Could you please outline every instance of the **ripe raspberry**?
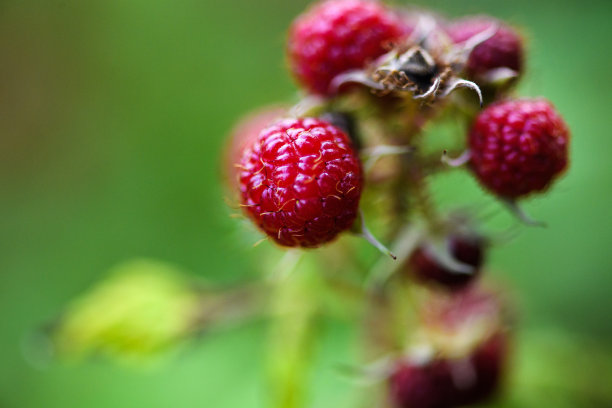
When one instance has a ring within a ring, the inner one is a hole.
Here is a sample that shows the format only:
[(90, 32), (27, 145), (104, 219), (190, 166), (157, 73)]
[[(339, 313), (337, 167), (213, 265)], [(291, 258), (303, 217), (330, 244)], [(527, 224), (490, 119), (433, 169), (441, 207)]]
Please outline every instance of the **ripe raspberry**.
[(476, 35), (486, 30), (495, 24), (499, 25), (497, 31), (493, 36), (474, 48), (469, 56), (466, 69), (468, 76), (476, 78), (485, 74), (492, 69), (501, 68), (508, 68), (521, 74), (523, 63), (523, 47), (521, 37), (511, 28), (499, 22), (492, 18), (486, 18), (482, 17), (462, 20), (454, 23), (447, 27), (447, 33), (455, 43), (462, 43)]
[[(501, 385), (506, 368), (508, 352), (508, 342), (507, 333), (501, 332), (495, 334), (477, 347), (466, 360), (451, 361), (451, 368), (454, 372), (454, 386), (449, 396), (454, 406), (466, 406), (480, 403), (490, 399), (496, 394)], [(463, 368), (463, 378), (460, 376)], [(472, 372), (465, 372), (468, 368)]]
[(433, 297), (422, 307), (423, 319), (423, 337), (429, 339), (425, 355), (422, 348), (413, 349), (409, 355), (395, 366), (388, 380), (391, 399), (397, 408), (425, 407), (442, 408), (465, 406), (482, 402), (493, 396), (500, 387), (505, 372), (509, 349), (509, 337), (505, 324), (502, 306), (499, 298), (493, 293), (472, 288), (449, 297)]
[(328, 0), (318, 4), (295, 20), (290, 30), (288, 42), (288, 55), (291, 69), (299, 82), (310, 92), (330, 97), (330, 84), (334, 77), (348, 70), (362, 68), (370, 60), (377, 58), (385, 52), (385, 44), (398, 41), (408, 30), (398, 17), (377, 2), (365, 0)]
[(508, 340), (505, 333), (499, 332), (477, 345), (464, 356), (447, 356), (441, 355), (424, 362), (403, 362), (397, 365), (389, 378), (389, 388), (390, 398), (396, 408), (450, 408), (477, 404), (485, 401), (493, 397), (500, 387), (506, 367), (506, 363), (508, 351)]
[(496, 103), (481, 112), (472, 127), (469, 137), (469, 145), (471, 153), (471, 167), (479, 180), (485, 187), (502, 197), (512, 199), (527, 195), (533, 192), (546, 190), (554, 179), (567, 168), (568, 155), (569, 131), (564, 121), (549, 102), (541, 100), (518, 100)]
[(403, 362), (397, 365), (394, 370), (389, 379), (389, 390), (390, 398), (394, 407), (401, 408), (445, 408), (450, 406), (446, 403), (447, 394), (452, 388), (452, 383), (448, 371), (448, 367), (443, 360), (434, 360), (423, 364), (408, 362)]
[(262, 130), (280, 118), (286, 113), (286, 109), (279, 107), (267, 107), (256, 111), (248, 115), (239, 122), (232, 130), (226, 147), (225, 152), (222, 171), (228, 185), (232, 190), (237, 188), (239, 171), (237, 165), (239, 165), (242, 155), (246, 147), (256, 139)]
[(283, 120), (263, 130), (255, 141), (243, 154), (241, 164), (240, 187), (243, 205), (247, 213), (258, 226), (278, 243), (285, 246), (315, 247), (333, 239), (341, 232), (351, 227), (356, 217), (363, 183), (361, 164), (347, 135), (336, 127), (318, 119), (306, 118)]
[(474, 281), (480, 271), (480, 267), (483, 263), (484, 251), (484, 242), (480, 237), (463, 235), (453, 235), (447, 238), (447, 245), (449, 254), (458, 262), (474, 268), (473, 273), (462, 273), (462, 271), (454, 271), (450, 266), (444, 265), (424, 246), (420, 246), (411, 256), (408, 263), (409, 268), (413, 275), (416, 279), (425, 283), (433, 283), (452, 290), (462, 288)]

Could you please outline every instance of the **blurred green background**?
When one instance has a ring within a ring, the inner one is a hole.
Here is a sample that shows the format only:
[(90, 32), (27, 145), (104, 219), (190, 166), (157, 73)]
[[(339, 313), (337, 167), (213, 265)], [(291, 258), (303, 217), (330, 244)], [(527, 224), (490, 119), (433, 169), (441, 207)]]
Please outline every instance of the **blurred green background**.
[[(239, 234), (240, 224), (228, 217), (219, 180), (219, 158), (225, 135), (239, 116), (258, 106), (295, 99), (295, 88), (284, 66), (284, 34), (292, 18), (306, 6), (307, 0), (149, 1), (133, 0), (5, 0), (0, 3), (0, 381), (0, 408), (58, 407), (266, 407), (261, 352), (266, 329), (257, 323), (196, 342), (162, 367), (149, 370), (128, 369), (105, 361), (90, 361), (84, 364), (40, 363), (27, 352), (24, 341), (33, 330), (56, 316), (69, 301), (101, 278), (106, 270), (127, 259), (145, 256), (171, 262), (210, 280), (228, 283), (255, 274), (250, 265), (257, 253)], [(453, 16), (480, 13), (494, 14), (524, 28), (529, 38), (529, 74), (521, 86), (521, 94), (548, 97), (564, 115), (572, 131), (572, 165), (568, 174), (547, 196), (529, 201), (526, 207), (535, 218), (548, 222), (548, 229), (524, 229), (520, 238), (498, 249), (492, 256), (493, 274), (508, 283), (519, 299), (522, 324), (527, 328), (553, 328), (604, 344), (612, 342), (612, 215), (612, 140), (609, 129), (612, 59), (612, 3), (608, 1), (492, 1), (432, 0), (414, 2)], [(351, 328), (339, 323), (324, 330), (323, 346), (316, 358), (312, 407), (342, 407), (349, 385), (331, 369), (336, 362), (351, 359)], [(446, 195), (479, 196), (478, 188), (463, 175), (441, 181)]]

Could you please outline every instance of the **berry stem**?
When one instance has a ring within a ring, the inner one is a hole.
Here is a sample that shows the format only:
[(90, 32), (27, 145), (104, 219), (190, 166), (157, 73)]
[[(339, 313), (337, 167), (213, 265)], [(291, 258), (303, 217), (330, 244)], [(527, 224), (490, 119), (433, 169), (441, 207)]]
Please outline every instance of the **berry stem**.
[(274, 317), (270, 332), (268, 359), (268, 368), (272, 397), (272, 408), (301, 408), (305, 406), (305, 397), (312, 358), (317, 342), (316, 335), (317, 314), (319, 307), (317, 293), (319, 282), (318, 266), (314, 263), (310, 257), (302, 257), (302, 261), (293, 263), (296, 273), (286, 273), (283, 279), (276, 279), (272, 294), (272, 312)]
[(438, 215), (429, 190), (429, 185), (426, 179), (426, 176), (419, 164), (421, 160), (417, 160), (416, 163), (411, 166), (410, 171), (411, 191), (414, 198), (417, 210), (420, 211), (428, 225), (430, 230), (438, 230), (440, 226), (440, 220)]

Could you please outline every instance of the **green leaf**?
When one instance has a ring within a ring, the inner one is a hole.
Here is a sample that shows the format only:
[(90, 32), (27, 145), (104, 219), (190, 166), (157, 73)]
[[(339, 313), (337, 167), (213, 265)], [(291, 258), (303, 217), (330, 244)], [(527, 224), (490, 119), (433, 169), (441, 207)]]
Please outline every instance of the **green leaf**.
[(52, 330), (51, 339), (57, 354), (62, 357), (78, 358), (96, 353), (122, 359), (138, 359), (153, 355), (179, 342), (190, 331), (198, 313), (199, 297), (193, 286), (189, 284), (184, 275), (174, 267), (160, 262), (148, 260), (135, 260), (119, 266), (113, 269), (106, 278), (71, 303)]

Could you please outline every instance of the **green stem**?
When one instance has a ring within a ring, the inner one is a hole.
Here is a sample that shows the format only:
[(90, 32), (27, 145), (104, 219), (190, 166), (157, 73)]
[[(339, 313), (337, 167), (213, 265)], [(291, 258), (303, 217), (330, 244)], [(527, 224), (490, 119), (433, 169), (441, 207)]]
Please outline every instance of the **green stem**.
[(301, 408), (305, 406), (306, 392), (312, 356), (316, 342), (316, 319), (318, 312), (317, 286), (319, 282), (316, 263), (303, 259), (301, 263), (293, 263), (294, 270), (290, 272), (285, 271), (282, 277), (276, 280), (272, 295), (273, 319), (269, 341), (269, 360), (268, 368), (271, 391), (271, 406), (275, 408)]

